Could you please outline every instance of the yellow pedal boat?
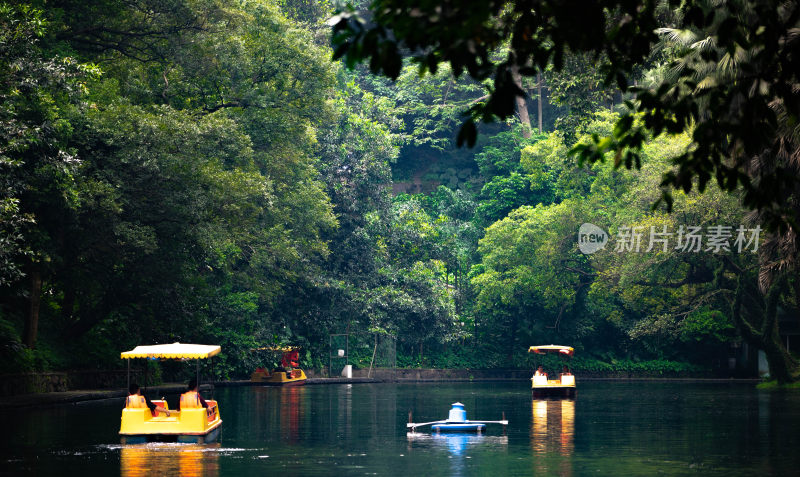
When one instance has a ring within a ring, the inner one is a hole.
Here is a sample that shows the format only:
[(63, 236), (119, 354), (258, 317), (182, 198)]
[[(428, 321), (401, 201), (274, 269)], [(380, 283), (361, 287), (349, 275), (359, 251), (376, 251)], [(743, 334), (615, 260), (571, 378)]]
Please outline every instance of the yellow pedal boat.
[[(166, 400), (153, 400), (152, 403), (170, 411), (168, 416), (163, 412), (158, 412), (155, 416), (147, 406), (133, 407), (129, 404), (122, 410), (120, 433), (123, 444), (151, 441), (170, 441), (200, 443), (212, 442), (217, 439), (222, 422), (217, 401), (207, 400), (208, 408), (202, 407), (190, 408), (173, 411), (169, 409)], [(121, 353), (122, 359), (144, 358), (149, 359), (207, 359), (221, 352), (220, 346), (173, 343), (164, 345), (138, 346), (133, 350)], [(130, 360), (127, 367), (130, 371)]]
[(268, 385), (287, 386), (305, 384), (307, 377), (303, 370), (299, 368), (299, 348), (295, 347), (261, 347), (251, 351), (266, 351), (282, 353), (281, 367), (269, 372), (266, 368), (258, 367), (251, 375), (251, 382)]
[(300, 385), (305, 384), (307, 377), (302, 369), (294, 369), (290, 371), (283, 371), (275, 370), (270, 373), (270, 372), (263, 368), (259, 368), (251, 374), (251, 382), (269, 385)]
[[(549, 379), (547, 374), (540, 365), (531, 379), (532, 383), (532, 393), (533, 397), (560, 397), (573, 398), (576, 394), (575, 377), (565, 364), (557, 379)], [(549, 353), (556, 354), (565, 358), (571, 358), (574, 353), (574, 348), (566, 346), (552, 345), (542, 345), (540, 346), (531, 346), (528, 352), (536, 354), (545, 354)]]

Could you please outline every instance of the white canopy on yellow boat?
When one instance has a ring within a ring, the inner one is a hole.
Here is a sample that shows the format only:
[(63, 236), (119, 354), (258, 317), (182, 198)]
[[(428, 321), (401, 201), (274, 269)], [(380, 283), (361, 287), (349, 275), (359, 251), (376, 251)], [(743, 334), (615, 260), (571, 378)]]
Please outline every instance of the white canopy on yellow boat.
[(542, 354), (550, 352), (568, 356), (572, 356), (574, 352), (574, 348), (567, 346), (554, 345), (550, 345), (532, 346), (528, 349), (530, 353)]
[(221, 347), (217, 345), (183, 344), (178, 342), (170, 344), (153, 345), (145, 346), (137, 346), (135, 349), (121, 353), (121, 359), (146, 358), (179, 359), (203, 359), (211, 357), (221, 352)]

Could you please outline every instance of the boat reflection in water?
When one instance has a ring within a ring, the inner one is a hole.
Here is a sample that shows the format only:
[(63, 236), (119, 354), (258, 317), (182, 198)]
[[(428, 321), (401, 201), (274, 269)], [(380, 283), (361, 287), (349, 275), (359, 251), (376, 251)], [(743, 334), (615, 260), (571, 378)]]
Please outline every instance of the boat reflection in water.
[(252, 406), (254, 411), (268, 416), (264, 419), (255, 419), (248, 422), (248, 427), (245, 432), (250, 435), (263, 439), (267, 439), (278, 432), (282, 441), (292, 444), (298, 444), (300, 440), (303, 412), (306, 405), (307, 391), (305, 386), (283, 386), (279, 387), (267, 386), (262, 387), (258, 386), (251, 389), (254, 397), (254, 402)]
[(410, 432), (406, 434), (409, 444), (409, 450), (418, 445), (434, 448), (439, 448), (448, 450), (452, 456), (462, 456), (468, 448), (480, 446), (483, 447), (507, 447), (508, 441), (508, 436), (495, 436), (470, 433), (430, 433)]
[(218, 460), (220, 443), (200, 444), (150, 443), (137, 445), (123, 445), (120, 449), (120, 477), (174, 476), (189, 477), (217, 477), (219, 473), (219, 465)]
[(302, 416), (302, 404), (305, 393), (305, 389), (297, 386), (291, 386), (281, 391), (280, 398), (282, 413), (281, 424), (281, 432), (283, 440), (287, 442), (296, 443), (300, 442), (300, 424)]
[(458, 477), (467, 474), (465, 459), (470, 458), (469, 454), (474, 450), (488, 451), (507, 450), (508, 446), (508, 436), (498, 436), (458, 432), (448, 433), (431, 433), (407, 432), (409, 455), (416, 449), (440, 449), (445, 450), (452, 456), (450, 472), (451, 476)]
[(535, 459), (535, 474), (568, 476), (572, 475), (572, 464), (571, 459), (574, 449), (575, 409), (575, 401), (570, 399), (553, 400), (535, 399), (532, 403), (531, 443)]

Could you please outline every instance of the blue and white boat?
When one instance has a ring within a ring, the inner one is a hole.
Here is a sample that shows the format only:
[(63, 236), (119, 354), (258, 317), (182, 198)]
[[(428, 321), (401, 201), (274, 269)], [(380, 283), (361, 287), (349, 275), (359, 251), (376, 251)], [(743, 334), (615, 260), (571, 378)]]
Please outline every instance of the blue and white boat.
[(475, 432), (480, 433), (484, 431), (487, 424), (501, 424), (506, 427), (509, 423), (504, 417), (499, 421), (468, 421), (464, 404), (457, 402), (452, 404), (449, 414), (448, 419), (421, 423), (415, 423), (411, 422), (407, 423), (407, 429), (414, 431), (419, 427), (430, 425), (432, 430), (436, 432)]

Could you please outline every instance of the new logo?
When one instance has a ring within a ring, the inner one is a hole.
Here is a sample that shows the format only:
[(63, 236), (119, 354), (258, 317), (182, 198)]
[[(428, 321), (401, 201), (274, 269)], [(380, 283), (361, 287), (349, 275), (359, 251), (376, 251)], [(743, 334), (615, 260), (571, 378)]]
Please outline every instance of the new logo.
[(602, 228), (590, 223), (585, 223), (580, 226), (578, 233), (578, 246), (581, 252), (585, 254), (591, 254), (605, 247), (609, 239), (608, 235)]

